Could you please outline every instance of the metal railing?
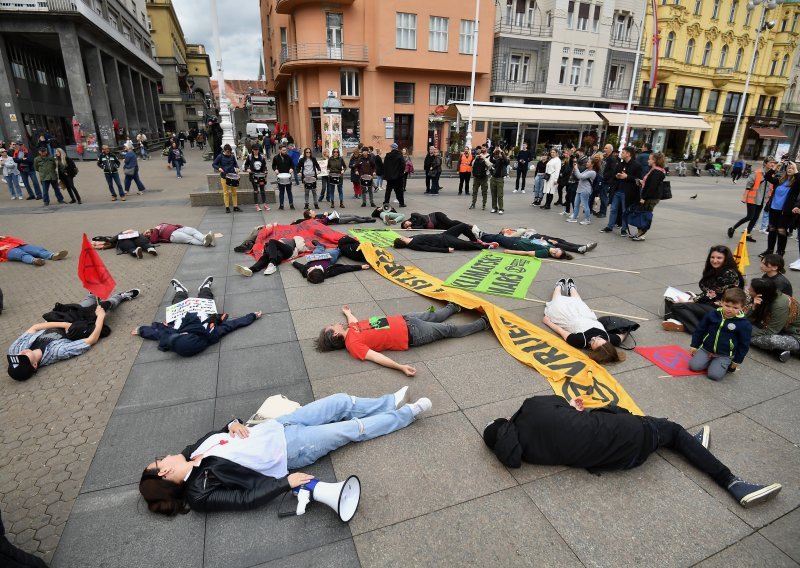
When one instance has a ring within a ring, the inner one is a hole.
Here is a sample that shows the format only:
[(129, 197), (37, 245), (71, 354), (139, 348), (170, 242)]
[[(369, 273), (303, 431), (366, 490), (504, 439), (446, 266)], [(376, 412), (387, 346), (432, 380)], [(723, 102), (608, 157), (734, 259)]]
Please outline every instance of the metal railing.
[(346, 44), (308, 43), (301, 44), (292, 44), (287, 46), (281, 50), (280, 59), (280, 65), (290, 62), (310, 60), (336, 60), (362, 62), (368, 62), (368, 53), (366, 45)]
[(553, 28), (545, 25), (541, 23), (536, 25), (526, 17), (514, 18), (508, 18), (504, 16), (495, 23), (495, 33), (503, 33), (528, 36), (533, 37), (552, 37), (553, 33)]
[(490, 90), (493, 92), (521, 93), (544, 93), (546, 89), (546, 82), (528, 81), (512, 81), (505, 79), (492, 79)]
[(609, 43), (610, 47), (619, 47), (627, 49), (636, 49), (636, 38), (630, 37), (623, 37), (621, 38), (612, 33)]
[(652, 102), (648, 101), (644, 105), (640, 99), (637, 103), (635, 98), (634, 103), (637, 109), (642, 110), (651, 110), (675, 112), (699, 112), (700, 107), (696, 106), (688, 105), (674, 99), (657, 100)]
[(609, 86), (607, 85), (603, 92), (603, 97), (609, 99), (622, 99), (627, 100), (630, 92), (630, 88), (621, 88)]

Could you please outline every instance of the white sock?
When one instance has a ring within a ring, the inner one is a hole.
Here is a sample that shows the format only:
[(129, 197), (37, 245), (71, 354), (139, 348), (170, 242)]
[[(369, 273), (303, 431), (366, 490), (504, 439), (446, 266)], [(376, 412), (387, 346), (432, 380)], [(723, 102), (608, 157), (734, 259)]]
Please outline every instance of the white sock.
[(429, 410), (432, 408), (432, 403), (430, 399), (424, 397), (419, 399), (415, 402), (409, 405), (415, 418), (420, 414)]
[(407, 396), (408, 386), (404, 386), (394, 394), (395, 406), (396, 408), (400, 408), (405, 402)]

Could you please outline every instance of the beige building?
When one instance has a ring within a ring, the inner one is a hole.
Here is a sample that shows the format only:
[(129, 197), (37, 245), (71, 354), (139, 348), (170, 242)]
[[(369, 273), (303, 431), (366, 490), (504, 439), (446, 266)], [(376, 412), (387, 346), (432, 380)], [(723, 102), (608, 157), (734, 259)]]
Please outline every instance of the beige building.
[[(322, 104), (330, 91), (335, 91), (342, 102), (342, 136), (345, 149), (361, 143), (387, 150), (393, 141), (420, 154), (429, 144), (446, 148), (452, 125), (443, 115), (449, 100), (467, 100), (469, 96), (474, 34), (474, 2), (445, 0), (435, 3), (416, 0), (330, 0), (326, 1), (292, 0), (261, 0), (261, 12), (268, 92), (276, 98), (278, 122), (286, 125), (298, 145), (309, 146), (321, 135)], [(491, 68), (494, 3), (484, 1), (481, 5), (477, 66), (476, 100), (488, 100)], [(485, 123), (476, 123), (474, 137), (476, 143), (489, 137)]]

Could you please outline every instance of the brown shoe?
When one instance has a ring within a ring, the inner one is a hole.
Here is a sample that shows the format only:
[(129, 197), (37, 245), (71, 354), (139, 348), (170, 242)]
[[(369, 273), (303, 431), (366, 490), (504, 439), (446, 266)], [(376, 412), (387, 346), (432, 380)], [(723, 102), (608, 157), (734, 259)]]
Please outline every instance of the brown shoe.
[(50, 260), (56, 261), (61, 260), (67, 257), (69, 251), (65, 250), (61, 250), (53, 255)]
[(36, 266), (42, 266), (46, 264), (46, 261), (43, 259), (37, 258), (33, 260), (32, 264), (33, 264)]
[(680, 332), (685, 332), (685, 326), (677, 320), (671, 319), (662, 322), (662, 329), (667, 331)]

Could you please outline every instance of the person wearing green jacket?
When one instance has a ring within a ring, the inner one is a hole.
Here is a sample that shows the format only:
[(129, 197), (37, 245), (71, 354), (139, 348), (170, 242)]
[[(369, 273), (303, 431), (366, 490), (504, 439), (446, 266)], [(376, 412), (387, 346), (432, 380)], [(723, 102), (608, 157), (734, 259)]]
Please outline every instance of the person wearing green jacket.
[(52, 186), (57, 201), (61, 204), (65, 203), (64, 198), (58, 186), (58, 176), (55, 158), (49, 155), (47, 148), (39, 148), (39, 155), (34, 161), (34, 168), (38, 175), (41, 182), (43, 199), (43, 205), (47, 207), (50, 203), (49, 193), (48, 189)]
[(786, 295), (777, 289), (775, 283), (767, 278), (756, 278), (751, 281), (748, 293), (752, 301), (752, 306), (748, 313), (748, 317), (753, 325), (750, 345), (769, 351), (781, 362), (786, 362), (793, 356), (800, 357), (800, 304), (795, 298)]
[(344, 208), (343, 193), (343, 174), (347, 167), (345, 161), (341, 158), (339, 149), (335, 147), (332, 151), (332, 155), (327, 162), (327, 167), (329, 174), (328, 185), (329, 183), (329, 194), (332, 206), (334, 205), (335, 197), (335, 190), (338, 189), (340, 208)]

